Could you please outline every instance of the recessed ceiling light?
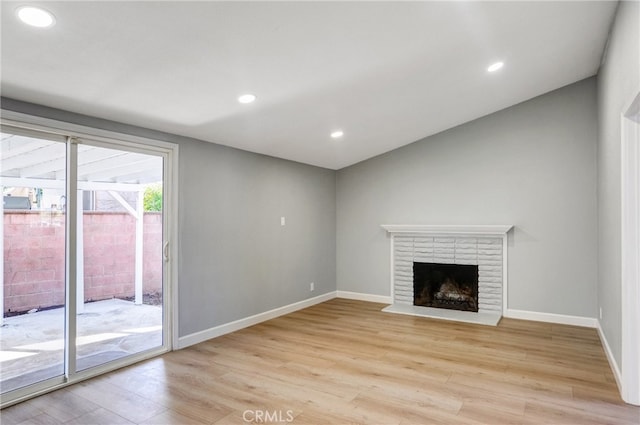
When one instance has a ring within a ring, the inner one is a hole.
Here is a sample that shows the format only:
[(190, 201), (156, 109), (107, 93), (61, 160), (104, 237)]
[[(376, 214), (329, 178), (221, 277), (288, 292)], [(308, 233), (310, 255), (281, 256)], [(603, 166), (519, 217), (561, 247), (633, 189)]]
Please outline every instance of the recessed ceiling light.
[(489, 72), (493, 72), (497, 71), (503, 67), (504, 65), (504, 63), (500, 61), (501, 62), (498, 62), (494, 63), (487, 68), (488, 73)]
[(256, 96), (252, 94), (245, 94), (238, 97), (238, 102), (245, 104), (251, 103), (255, 101), (256, 100)]
[(45, 28), (53, 26), (55, 22), (54, 16), (49, 12), (41, 8), (30, 6), (22, 6), (17, 9), (16, 12), (19, 19), (26, 24), (32, 26), (40, 28)]
[(333, 132), (332, 132), (330, 136), (335, 139), (336, 138), (341, 138), (344, 134), (345, 133), (341, 130), (337, 130)]

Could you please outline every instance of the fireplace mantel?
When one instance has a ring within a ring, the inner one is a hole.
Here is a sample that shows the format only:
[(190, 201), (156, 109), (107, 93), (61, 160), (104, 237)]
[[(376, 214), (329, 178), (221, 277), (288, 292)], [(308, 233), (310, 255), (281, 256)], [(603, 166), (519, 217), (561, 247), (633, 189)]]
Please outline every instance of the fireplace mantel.
[(466, 235), (471, 236), (487, 236), (502, 237), (508, 233), (513, 227), (513, 225), (418, 225), (396, 224), (384, 224), (380, 226), (391, 234), (414, 235), (451, 235), (462, 236)]

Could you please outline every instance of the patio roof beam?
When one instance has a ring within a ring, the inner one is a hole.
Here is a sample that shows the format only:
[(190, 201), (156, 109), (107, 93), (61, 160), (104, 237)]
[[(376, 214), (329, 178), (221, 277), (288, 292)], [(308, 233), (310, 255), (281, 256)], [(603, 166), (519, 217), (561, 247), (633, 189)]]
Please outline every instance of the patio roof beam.
[[(56, 172), (57, 175), (64, 176), (66, 161), (65, 154), (50, 159), (49, 157), (47, 161), (37, 163), (20, 169), (20, 177), (37, 177), (52, 172)], [(83, 162), (92, 162), (105, 158), (104, 151), (97, 149), (97, 148), (85, 145), (78, 145), (78, 152)]]
[(11, 170), (33, 165), (34, 163), (38, 163), (46, 161), (54, 157), (54, 158), (58, 156), (60, 152), (60, 144), (56, 143), (52, 143), (52, 144), (23, 153), (10, 158), (5, 158), (4, 153), (2, 159), (0, 162), (0, 166), (3, 171)]
[(143, 248), (144, 212), (143, 201), (144, 193), (141, 189), (137, 195), (136, 210), (131, 206), (128, 201), (123, 198), (120, 194), (114, 191), (107, 192), (126, 209), (128, 213), (134, 217), (136, 226), (135, 236), (134, 289), (135, 299), (134, 303), (139, 306), (143, 301)]
[(110, 168), (100, 171), (93, 170), (87, 173), (79, 173), (81, 179), (90, 181), (113, 180), (117, 181), (118, 177), (147, 170), (152, 170), (158, 167), (158, 161), (162, 159), (154, 157), (150, 158), (147, 156), (136, 161), (128, 162), (125, 164), (120, 163), (118, 166), (111, 166)]
[(43, 146), (43, 142), (40, 140), (26, 139), (32, 141), (16, 140), (12, 140), (12, 135), (10, 137), (3, 139), (1, 144), (2, 150), (2, 156), (3, 160), (15, 157), (23, 154), (28, 153)]
[[(0, 185), (14, 187), (32, 187), (58, 189), (65, 189), (65, 184), (64, 180), (43, 179), (35, 178), (5, 177), (0, 177)], [(112, 190), (116, 191), (137, 192), (143, 190), (146, 186), (142, 184), (114, 183), (106, 182), (79, 181), (78, 184), (78, 188), (84, 190), (103, 190), (107, 191)]]
[(118, 193), (114, 191), (108, 191), (108, 193), (126, 209), (129, 214), (133, 216), (136, 220), (139, 218), (137, 211)]
[(108, 172), (107, 176), (111, 176), (118, 168), (131, 163), (138, 163), (146, 159), (146, 155), (129, 153), (122, 151), (124, 152), (115, 152), (108, 157), (92, 162), (83, 162), (78, 165), (78, 176), (84, 176), (101, 172)]
[(162, 171), (154, 172), (152, 176), (148, 170), (141, 170), (134, 173), (123, 175), (116, 177), (116, 182), (119, 183), (134, 182), (138, 182), (138, 184), (151, 183), (156, 183), (162, 181)]

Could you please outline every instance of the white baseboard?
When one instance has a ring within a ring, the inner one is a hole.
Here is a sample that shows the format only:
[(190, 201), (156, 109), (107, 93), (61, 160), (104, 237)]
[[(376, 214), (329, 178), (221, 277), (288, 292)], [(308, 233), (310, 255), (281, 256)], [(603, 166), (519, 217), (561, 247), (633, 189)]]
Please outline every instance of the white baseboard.
[(271, 319), (297, 311), (335, 298), (337, 292), (333, 291), (328, 293), (261, 313), (245, 318), (197, 332), (184, 336), (178, 338), (178, 344), (177, 349), (181, 349), (220, 336), (246, 328)]
[[(176, 349), (180, 349), (220, 336), (287, 314), (336, 298), (340, 298), (387, 304), (392, 304), (392, 296), (386, 296), (346, 291), (333, 291), (328, 293), (241, 319), (184, 336), (178, 338), (178, 343)], [(597, 328), (618, 383), (620, 378), (619, 369), (612, 356), (597, 319), (593, 318), (508, 309), (505, 313), (504, 317), (519, 319)]]
[(606, 355), (607, 359), (612, 370), (620, 393), (622, 393), (622, 381), (621, 372), (619, 367), (612, 352), (601, 326), (600, 321), (596, 320), (597, 325), (596, 328)]
[(336, 293), (338, 298), (357, 300), (371, 302), (387, 304), (391, 304), (393, 299), (389, 296), (385, 296), (361, 293), (337, 290)]
[(535, 321), (553, 323), (586, 327), (597, 328), (598, 323), (596, 318), (577, 316), (564, 315), (549, 313), (536, 312), (520, 310), (508, 309), (504, 312), (504, 317), (518, 319)]

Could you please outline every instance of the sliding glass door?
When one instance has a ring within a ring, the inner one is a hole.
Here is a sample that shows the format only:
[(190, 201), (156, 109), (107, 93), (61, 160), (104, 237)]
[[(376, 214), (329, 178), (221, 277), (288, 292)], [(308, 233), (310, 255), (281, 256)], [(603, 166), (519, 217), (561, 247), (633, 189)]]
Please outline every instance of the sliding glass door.
[[(66, 151), (65, 138), (31, 131), (14, 134), (3, 129), (1, 134), (1, 160), (3, 201), (2, 208), (3, 285), (2, 290), (3, 317), (0, 332), (0, 387), (3, 393), (58, 377), (62, 379), (64, 374), (65, 298), (66, 293), (65, 276), (65, 244), (66, 224), (65, 197), (66, 175)], [(62, 171), (56, 180), (49, 178), (57, 171)]]
[(4, 404), (51, 386), (61, 385), (168, 350), (168, 317), (166, 237), (169, 218), (166, 214), (169, 154), (162, 149), (124, 142), (54, 134), (4, 125), (2, 129), (1, 184), (3, 192), (2, 229), (3, 258), (2, 325), (0, 332), (0, 395)]
[(77, 295), (77, 311), (76, 370), (82, 370), (134, 354), (161, 347), (163, 343), (162, 229), (163, 157), (147, 154), (84, 144), (78, 144), (77, 233), (78, 263), (76, 269)]

